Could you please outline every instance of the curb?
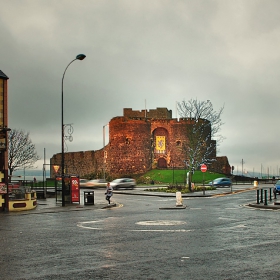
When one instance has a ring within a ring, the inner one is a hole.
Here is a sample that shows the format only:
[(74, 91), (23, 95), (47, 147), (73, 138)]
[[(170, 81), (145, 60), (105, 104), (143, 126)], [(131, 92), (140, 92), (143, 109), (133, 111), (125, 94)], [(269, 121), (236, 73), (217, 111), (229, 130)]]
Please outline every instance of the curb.
[(280, 207), (277, 205), (264, 205), (253, 203), (249, 203), (251, 204), (246, 205), (253, 208), (261, 209), (276, 210), (280, 210)]
[(115, 207), (117, 207), (117, 204), (115, 203), (111, 203), (113, 204), (107, 205), (101, 208), (102, 209), (109, 209)]
[(161, 210), (177, 210), (186, 209), (187, 206), (182, 205), (182, 206), (168, 207), (158, 208)]

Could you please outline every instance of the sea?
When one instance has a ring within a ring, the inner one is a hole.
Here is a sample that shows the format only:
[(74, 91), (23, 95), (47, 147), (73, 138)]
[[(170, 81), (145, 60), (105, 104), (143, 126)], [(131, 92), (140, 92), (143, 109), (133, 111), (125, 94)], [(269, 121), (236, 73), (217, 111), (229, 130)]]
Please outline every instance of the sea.
[[(20, 180), (24, 180), (28, 181), (31, 180), (33, 181), (35, 177), (36, 179), (36, 181), (43, 181), (43, 170), (36, 170), (26, 169), (24, 170), (20, 170), (14, 171), (11, 179), (13, 181)], [(45, 172), (45, 178), (50, 178), (50, 172), (51, 171), (47, 170)]]

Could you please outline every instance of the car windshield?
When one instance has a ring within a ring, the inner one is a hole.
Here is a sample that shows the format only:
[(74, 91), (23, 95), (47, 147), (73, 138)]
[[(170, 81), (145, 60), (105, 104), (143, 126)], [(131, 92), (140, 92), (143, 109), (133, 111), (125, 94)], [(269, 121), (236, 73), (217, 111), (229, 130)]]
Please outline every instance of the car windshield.
[(276, 183), (276, 185), (280, 185), (280, 181), (279, 179)]
[(119, 182), (123, 180), (121, 179), (116, 179), (111, 182)]
[(219, 179), (215, 179), (214, 182), (218, 182), (221, 181), (221, 178), (217, 178)]

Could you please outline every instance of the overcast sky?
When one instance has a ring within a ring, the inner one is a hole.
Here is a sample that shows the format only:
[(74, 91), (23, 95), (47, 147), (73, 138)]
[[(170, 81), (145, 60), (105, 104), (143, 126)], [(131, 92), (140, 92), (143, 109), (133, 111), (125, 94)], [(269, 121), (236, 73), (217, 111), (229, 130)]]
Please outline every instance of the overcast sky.
[(64, 123), (74, 123), (73, 143), (67, 142), (68, 151), (98, 150), (103, 147), (103, 127), (114, 117), (123, 115), (123, 107), (138, 110), (162, 107), (173, 111), (173, 117), (176, 118), (176, 102), (193, 99), (211, 100), (215, 111), (225, 105), (221, 134), (226, 138), (219, 147), (218, 156), (227, 156), (230, 164), (240, 173), (244, 159), (244, 172), (268, 172), (277, 174), (280, 167), (279, 91), (280, 83), (280, 1), (276, 0), (146, 0), (50, 0), (46, 1), (30, 0), (0, 0), (0, 29), (1, 45), (0, 68), (9, 78), (9, 128), (28, 131), (41, 159), (36, 165), (38, 169), (42, 169), (45, 147), (47, 164), (52, 155), (61, 152), (61, 85), (63, 73), (66, 67), (78, 54), (83, 53), (87, 56), (84, 61), (75, 61), (69, 66), (64, 79)]

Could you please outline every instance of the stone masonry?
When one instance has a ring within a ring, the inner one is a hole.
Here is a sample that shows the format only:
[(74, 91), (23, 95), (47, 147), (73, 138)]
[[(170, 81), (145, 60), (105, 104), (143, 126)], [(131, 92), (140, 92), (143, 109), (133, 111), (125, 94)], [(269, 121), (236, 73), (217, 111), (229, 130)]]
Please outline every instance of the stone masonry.
[[(154, 110), (149, 110), (134, 111), (129, 108), (124, 108), (124, 116), (112, 118), (109, 123), (109, 143), (102, 149), (94, 151), (85, 151), (65, 153), (65, 172), (69, 174), (77, 174), (81, 177), (90, 174), (97, 174), (98, 178), (103, 176), (104, 172), (112, 178), (128, 176), (135, 174), (142, 174), (154, 168), (184, 168), (187, 159), (183, 150), (183, 146), (188, 144), (187, 131), (187, 124), (192, 121), (189, 119), (172, 119), (172, 111), (165, 108), (158, 108)], [(231, 170), (228, 162), (227, 157), (216, 157), (215, 149), (211, 157), (217, 160), (209, 166), (207, 170), (219, 172), (226, 174), (230, 174)], [(61, 154), (56, 154), (51, 158), (50, 163), (60, 165), (61, 159)], [(216, 144), (214, 140), (209, 140), (212, 144)], [(55, 175), (52, 169), (51, 176)]]

